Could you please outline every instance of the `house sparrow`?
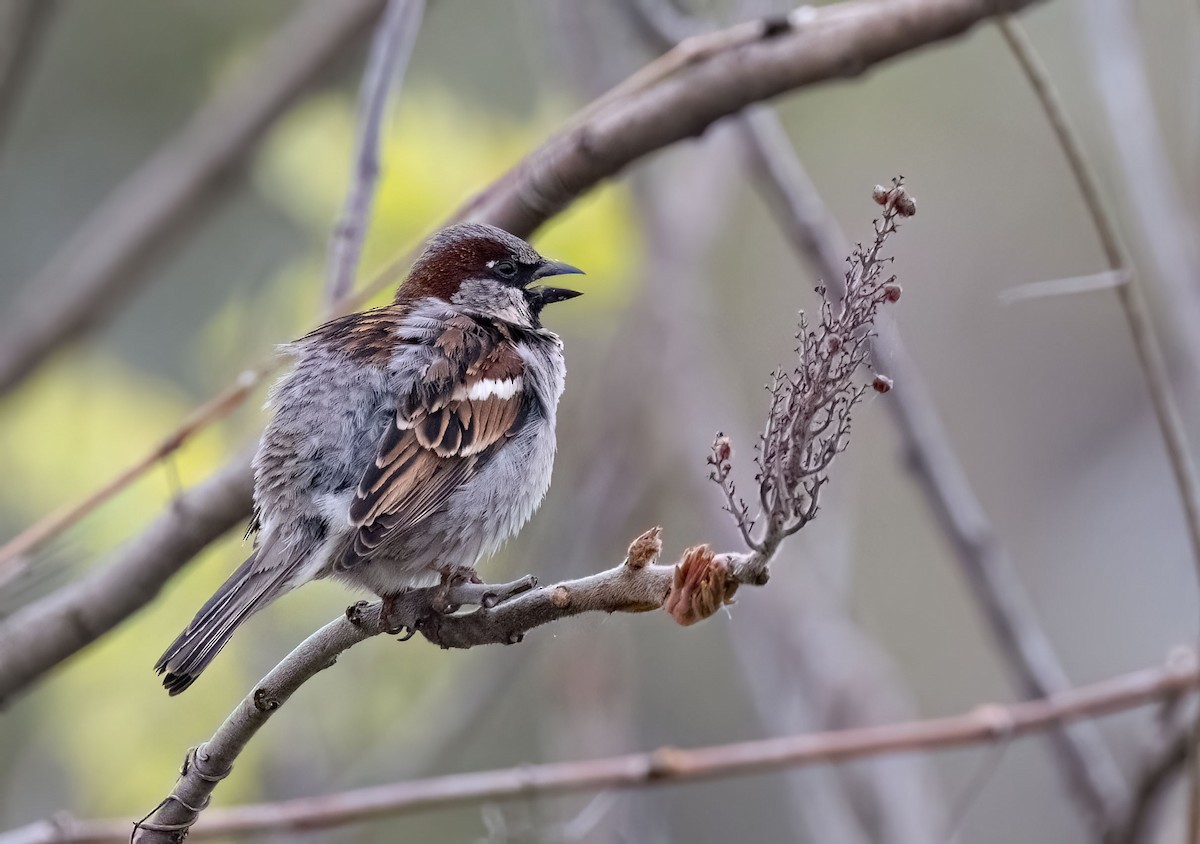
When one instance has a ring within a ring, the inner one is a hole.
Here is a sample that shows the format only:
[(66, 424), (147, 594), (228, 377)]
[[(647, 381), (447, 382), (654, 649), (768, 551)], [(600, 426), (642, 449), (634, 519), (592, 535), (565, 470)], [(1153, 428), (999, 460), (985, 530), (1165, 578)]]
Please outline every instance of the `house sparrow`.
[(528, 520), (548, 490), (555, 447), (556, 408), (564, 386), (565, 367), (561, 339), (540, 324), (544, 306), (581, 295), (576, 291), (533, 284), (547, 277), (582, 272), (569, 265), (545, 259), (523, 240), (490, 225), (462, 224), (442, 230), (429, 241), (390, 305), (332, 320), (284, 349), (296, 358), (295, 368), (274, 385), (269, 402), (275, 411), (255, 455), (255, 551), (213, 595), (155, 665), (172, 696), (190, 687), (243, 621), (281, 595), (313, 579), (330, 576), (383, 597), (386, 607), (408, 588), (473, 576), (475, 560), (494, 551)]

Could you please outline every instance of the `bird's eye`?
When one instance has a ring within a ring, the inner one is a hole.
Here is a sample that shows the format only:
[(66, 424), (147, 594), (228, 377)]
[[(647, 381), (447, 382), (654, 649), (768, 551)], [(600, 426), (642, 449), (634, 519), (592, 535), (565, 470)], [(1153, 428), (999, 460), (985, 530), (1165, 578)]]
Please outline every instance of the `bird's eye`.
[(515, 263), (510, 260), (502, 260), (495, 264), (494, 269), (499, 275), (505, 278), (511, 278), (515, 277), (517, 270)]

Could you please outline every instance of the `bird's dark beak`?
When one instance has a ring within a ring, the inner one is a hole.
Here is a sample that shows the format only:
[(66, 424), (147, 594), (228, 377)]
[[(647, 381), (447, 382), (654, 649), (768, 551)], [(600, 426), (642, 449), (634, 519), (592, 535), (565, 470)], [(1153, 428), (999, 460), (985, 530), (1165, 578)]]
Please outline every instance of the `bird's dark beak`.
[[(526, 291), (529, 298), (535, 309), (539, 310), (546, 305), (564, 301), (582, 295), (580, 291), (554, 287), (539, 287)], [(574, 274), (585, 274), (582, 270), (563, 262), (545, 260), (533, 273), (531, 279), (535, 281), (545, 278), (556, 276)]]

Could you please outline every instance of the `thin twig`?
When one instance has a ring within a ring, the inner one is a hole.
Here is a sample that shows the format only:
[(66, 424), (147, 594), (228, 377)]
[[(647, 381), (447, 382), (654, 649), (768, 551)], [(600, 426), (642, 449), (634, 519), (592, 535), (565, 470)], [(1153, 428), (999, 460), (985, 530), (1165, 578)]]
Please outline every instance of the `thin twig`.
[(1149, 827), (1165, 791), (1175, 780), (1175, 776), (1186, 769), (1191, 738), (1189, 727), (1185, 727), (1169, 739), (1157, 755), (1151, 759), (1140, 772), (1136, 780), (1137, 786), (1126, 818), (1108, 830), (1105, 836), (1105, 844), (1138, 844), (1152, 840)]
[(251, 504), (250, 454), (238, 456), (205, 481), (184, 492), (122, 552), (112, 562), (53, 593), (13, 613), (0, 624), (0, 707), (51, 667), (92, 642), (153, 600), (167, 580), (207, 545), (242, 521)]
[(360, 92), (358, 133), (353, 180), (341, 215), (334, 231), (330, 248), (326, 301), (333, 304), (345, 297), (353, 288), (381, 166), (379, 152), (384, 112), (392, 89), (400, 90), (408, 62), (414, 48), (424, 11), (424, 0), (389, 0), (389, 4), (374, 35)]
[[(197, 839), (254, 833), (308, 831), (371, 819), (488, 800), (525, 799), (536, 796), (617, 788), (641, 788), (662, 784), (754, 774), (792, 766), (832, 763), (884, 754), (928, 751), (992, 742), (1004, 742), (1071, 722), (1125, 711), (1172, 696), (1194, 691), (1200, 680), (1194, 658), (1186, 666), (1173, 659), (1166, 666), (1141, 670), (1036, 700), (980, 706), (962, 715), (687, 749), (664, 747), (655, 751), (584, 761), (555, 763), (443, 776), (296, 800), (211, 810), (191, 831), (189, 838)], [(64, 817), (0, 834), (0, 844), (100, 844), (129, 840), (129, 821), (118, 820), (81, 821)], [(341, 644), (353, 641), (361, 632), (339, 619), (301, 646), (313, 660), (332, 659)], [(248, 721), (262, 722), (271, 712), (258, 709), (249, 697), (238, 712)], [(228, 760), (207, 757), (202, 764), (216, 766)], [(259, 688), (268, 689), (267, 681), (278, 679), (273, 671)], [(259, 697), (274, 703), (273, 691)]]
[(256, 369), (244, 371), (232, 385), (188, 415), (180, 426), (143, 457), (77, 503), (64, 506), (42, 518), (0, 547), (0, 583), (9, 581), (31, 562), (29, 555), (40, 546), (71, 527), (173, 453), (195, 433), (227, 416), (241, 404), (266, 377), (278, 369), (279, 361), (273, 360)]
[(1117, 228), (1100, 197), (1098, 182), (1084, 152), (1082, 143), (1070, 122), (1045, 68), (1023, 28), (1014, 18), (998, 17), (997, 24), (1035, 91), (1067, 159), (1097, 232), (1110, 270), (1129, 273), (1129, 283), (1114, 287), (1126, 318), (1156, 415), (1180, 497), (1194, 561), (1200, 573), (1200, 490), (1181, 415), (1175, 402), (1163, 353), (1148, 312), (1142, 285), (1124, 260)]
[(218, 91), (168, 142), (106, 197), (27, 284), (7, 310), (0, 332), (0, 393), (11, 389), (61, 346), (98, 324), (146, 278), (136, 271), (157, 247), (207, 207), (220, 178), (245, 156), (275, 119), (302, 95), (337, 57), (350, 47), (382, 9), (382, 0), (346, 0), (336, 3), (310, 0), (270, 37), (248, 72)]
[(1123, 185), (1122, 202), (1129, 208), (1128, 223), (1140, 231), (1148, 268), (1146, 284), (1156, 283), (1162, 294), (1159, 312), (1172, 330), (1167, 333), (1194, 389), (1200, 374), (1200, 252), (1194, 239), (1195, 217), (1179, 191), (1190, 180), (1175, 176), (1156, 110), (1146, 60), (1140, 39), (1140, 23), (1134, 5), (1126, 0), (1101, 0), (1089, 3), (1079, 16), (1093, 67), (1087, 78), (1094, 86), (1110, 131), (1117, 167)]
[(12, 125), (35, 60), (56, 10), (57, 0), (10, 0), (4, 13), (0, 17), (0, 158), (9, 140)]
[[(1182, 417), (1174, 398), (1165, 359), (1150, 318), (1142, 284), (1125, 262), (1116, 225), (1101, 199), (1097, 179), (1086, 157), (1082, 142), (1072, 126), (1046, 69), (1023, 28), (1014, 18), (999, 16), (996, 23), (1036, 94), (1066, 158), (1092, 220), (1110, 269), (1129, 272), (1129, 282), (1114, 288), (1127, 322), (1163, 440), (1180, 499), (1194, 563), (1200, 575), (1200, 489)], [(1200, 751), (1200, 721), (1198, 717), (1193, 731), (1192, 786), (1189, 815), (1189, 842), (1200, 843)]]
[[(872, 365), (893, 375), (899, 385), (885, 404), (902, 439), (911, 473), (959, 560), (975, 598), (999, 643), (1000, 652), (1019, 681), (1022, 694), (1030, 698), (1045, 697), (1070, 687), (1069, 679), (1010, 559), (973, 490), (920, 375), (892, 324), (883, 314), (878, 335), (871, 340)], [(768, 112), (757, 109), (739, 122), (758, 176), (756, 184), (796, 249), (817, 268), (834, 300), (842, 298), (840, 255), (846, 239), (826, 212), (779, 122)], [(1126, 800), (1126, 785), (1118, 767), (1099, 733), (1087, 724), (1050, 732), (1065, 779), (1099, 824), (1117, 813)]]
[(1088, 275), (1053, 279), (1020, 284), (1002, 291), (998, 297), (1002, 303), (1009, 304), (1050, 297), (1066, 296), (1101, 291), (1108, 291), (1118, 286), (1129, 282), (1131, 276), (1126, 272), (1109, 270)]

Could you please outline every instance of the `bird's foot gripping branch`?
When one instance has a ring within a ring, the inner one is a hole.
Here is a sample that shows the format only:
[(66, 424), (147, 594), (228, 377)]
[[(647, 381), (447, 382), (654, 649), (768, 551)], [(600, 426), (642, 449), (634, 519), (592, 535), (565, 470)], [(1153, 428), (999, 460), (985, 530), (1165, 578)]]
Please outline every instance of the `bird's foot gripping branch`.
[[(411, 590), (388, 603), (359, 602), (347, 609), (347, 620), (369, 634), (402, 632), (404, 641), (418, 634), (439, 647), (464, 649), (486, 644), (514, 644), (522, 641), (527, 631), (555, 620), (587, 612), (648, 612), (662, 608), (681, 625), (689, 625), (708, 617), (730, 601), (739, 584), (736, 571), (750, 560), (750, 554), (715, 554), (706, 544), (686, 550), (676, 565), (662, 565), (657, 563), (662, 551), (661, 528), (654, 527), (635, 539), (621, 565), (586, 577), (539, 587), (533, 575), (503, 584), (468, 583)], [(472, 610), (461, 612), (463, 606), (474, 606)]]
[(469, 648), (486, 644), (515, 644), (536, 627), (585, 612), (648, 612), (663, 609), (678, 623), (687, 626), (710, 616), (730, 602), (740, 585), (764, 585), (769, 580), (769, 563), (783, 541), (814, 518), (831, 463), (848, 446), (852, 410), (870, 390), (883, 393), (892, 389), (891, 380), (877, 373), (864, 380), (859, 373), (868, 358), (868, 343), (879, 308), (900, 299), (900, 285), (883, 271), (892, 261), (881, 254), (900, 219), (915, 214), (915, 204), (898, 178), (888, 187), (876, 187), (873, 198), (884, 210), (875, 222), (873, 242), (855, 247), (845, 277), (845, 293), (837, 303), (824, 300), (814, 324), (801, 313), (794, 366), (775, 371), (769, 389), (771, 397), (765, 429), (756, 459), (759, 513), (754, 517), (732, 481), (732, 446), (728, 438), (718, 435), (708, 462), (747, 547), (739, 552), (717, 553), (704, 544), (688, 549), (674, 565), (658, 563), (663, 548), (660, 528), (653, 528), (636, 539), (619, 565), (585, 577), (541, 586), (530, 576), (505, 584), (464, 583), (408, 590), (390, 602), (385, 619), (381, 603), (358, 604), (301, 643), (258, 684), (206, 743), (192, 750), (171, 794), (135, 828), (135, 842), (179, 842), (200, 816), (218, 782), (227, 776), (240, 752), (266, 720), (306, 681), (335, 662), (339, 653), (372, 636), (400, 629), (445, 648)]

